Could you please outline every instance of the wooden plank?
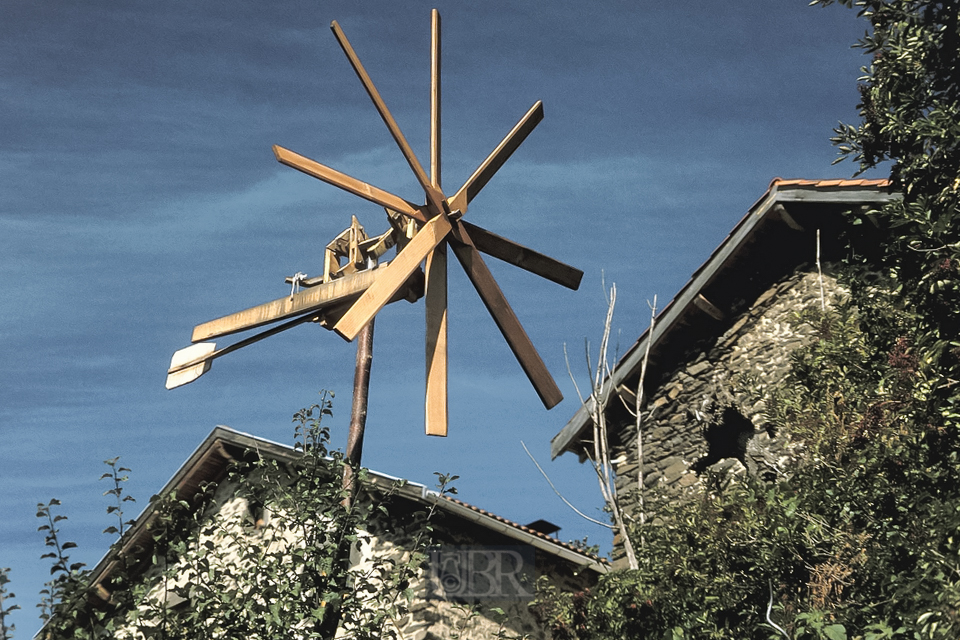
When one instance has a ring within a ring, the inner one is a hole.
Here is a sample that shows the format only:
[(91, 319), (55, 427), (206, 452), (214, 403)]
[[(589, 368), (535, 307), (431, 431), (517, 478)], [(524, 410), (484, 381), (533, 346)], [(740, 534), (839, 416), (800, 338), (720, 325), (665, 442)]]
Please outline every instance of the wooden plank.
[(285, 297), (197, 325), (194, 329), (191, 342), (194, 343), (250, 329), (336, 304), (359, 296), (371, 286), (380, 276), (380, 272), (389, 265), (377, 269), (361, 271), (346, 277), (328, 282)]
[[(402, 288), (395, 293), (388, 304), (404, 300), (413, 303), (423, 297), (425, 292), (425, 278), (423, 270), (417, 268)], [(330, 331), (348, 311), (352, 305), (352, 301), (346, 301), (330, 307), (325, 307), (319, 317), (319, 325)]]
[(712, 318), (718, 321), (723, 321), (726, 316), (724, 312), (708, 300), (702, 294), (698, 293), (696, 297), (692, 300), (694, 305)]
[(376, 270), (379, 274), (375, 282), (367, 289), (334, 327), (334, 331), (349, 341), (353, 340), (363, 327), (368, 323), (402, 286), (432, 250), (444, 240), (452, 227), (446, 215), (439, 215), (423, 226), (417, 234), (389, 264)]
[(773, 209), (774, 212), (778, 214), (783, 222), (792, 229), (798, 231), (804, 231), (804, 228), (790, 215), (785, 207), (781, 204), (776, 204)]
[(441, 85), (441, 51), (440, 47), (441, 35), (441, 22), (440, 15), (437, 9), (433, 9), (431, 13), (431, 95), (430, 99), (431, 111), (431, 142), (430, 146), (431, 156), (431, 183), (440, 190), (441, 187)]
[(469, 204), (480, 191), (539, 123), (543, 118), (543, 107), (541, 101), (537, 101), (487, 158), (470, 177), (453, 197), (448, 200), (448, 206), (451, 211), (459, 210), (462, 214), (466, 212)]
[(448, 359), (447, 336), (447, 257), (446, 244), (442, 242), (427, 258), (426, 271), (426, 377), (425, 414), (425, 429), (427, 435), (446, 436), (448, 428)]
[(455, 254), (521, 366), (546, 408), (550, 409), (563, 399), (562, 394), (483, 260), (468, 232), (462, 224), (457, 223), (450, 236), (454, 240), (451, 244)]
[[(347, 281), (347, 292), (328, 293), (329, 299), (317, 305), (308, 304), (306, 310), (307, 318), (302, 317), (290, 322), (302, 322), (312, 318), (318, 320), (324, 328), (331, 330), (333, 326), (349, 308), (354, 300), (363, 292), (376, 277), (376, 269), (363, 271), (325, 284), (331, 284)], [(263, 314), (257, 310), (269, 311), (265, 308), (284, 302), (277, 300), (196, 327), (194, 331), (194, 343), (206, 338), (196, 337), (217, 329), (206, 326), (232, 319), (238, 324), (253, 318), (259, 318)], [(405, 300), (412, 303), (424, 296), (424, 275), (422, 270), (415, 270), (402, 288), (390, 299), (389, 303)], [(214, 333), (207, 336), (212, 338), (242, 331), (297, 315), (300, 311), (284, 313), (280, 317), (233, 329), (224, 333)], [(294, 304), (304, 306), (303, 299), (296, 297), (310, 292), (294, 295)], [(285, 324), (268, 331), (274, 332), (288, 328)], [(316, 277), (314, 287), (324, 286)], [(232, 350), (237, 347), (227, 347)]]
[(813, 186), (778, 186), (774, 195), (777, 201), (783, 203), (803, 202), (812, 203), (834, 203), (845, 204), (860, 203), (881, 204), (893, 200), (901, 198), (901, 194), (889, 192), (887, 187), (878, 186), (873, 188), (868, 187), (852, 188), (845, 187), (825, 188)]
[(379, 205), (398, 212), (421, 221), (427, 220), (420, 207), (392, 194), (278, 145), (274, 145), (273, 150), (278, 161), (283, 164)]
[(396, 235), (392, 229), (383, 234), (368, 239), (360, 243), (359, 247), (364, 256), (378, 259), (396, 244)]
[(573, 290), (578, 290), (583, 275), (582, 271), (566, 264), (507, 239), (464, 221), (460, 223), (466, 228), (477, 249), (486, 254), (535, 274)]
[[(441, 243), (428, 256), (426, 262), (426, 298), (425, 302), (426, 328), (426, 381), (425, 404), (425, 434), (445, 437), (448, 432), (448, 359), (447, 334), (447, 243)], [(441, 23), (438, 9), (433, 9), (431, 13), (431, 50), (430, 181), (439, 190), (441, 186)]]
[(444, 212), (446, 204), (443, 194), (433, 185), (386, 105), (338, 23), (333, 20), (331, 28), (337, 40), (380, 115), (415, 175), (418, 182), (424, 190), (427, 197), (428, 204), (433, 210), (433, 216)]

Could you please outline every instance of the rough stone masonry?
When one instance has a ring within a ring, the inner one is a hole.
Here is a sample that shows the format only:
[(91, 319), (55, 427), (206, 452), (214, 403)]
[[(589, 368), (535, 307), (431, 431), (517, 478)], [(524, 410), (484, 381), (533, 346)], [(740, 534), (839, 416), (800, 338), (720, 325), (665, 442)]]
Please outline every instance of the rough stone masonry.
[[(801, 310), (821, 307), (821, 278), (806, 265), (765, 290), (721, 336), (707, 340), (667, 376), (650, 396), (643, 423), (644, 483), (647, 489), (679, 491), (696, 486), (707, 469), (754, 474), (773, 479), (790, 462), (793, 445), (785, 435), (773, 433), (764, 422), (765, 401), (770, 389), (788, 373), (791, 365), (790, 353), (809, 342), (815, 328), (801, 319)], [(626, 514), (636, 511), (639, 462), (635, 423), (611, 425), (620, 443), (613, 446), (611, 459), (621, 461), (616, 468), (618, 493)], [(834, 277), (822, 275), (823, 299), (829, 309), (844, 293)], [(622, 553), (622, 547), (615, 543), (614, 562)]]

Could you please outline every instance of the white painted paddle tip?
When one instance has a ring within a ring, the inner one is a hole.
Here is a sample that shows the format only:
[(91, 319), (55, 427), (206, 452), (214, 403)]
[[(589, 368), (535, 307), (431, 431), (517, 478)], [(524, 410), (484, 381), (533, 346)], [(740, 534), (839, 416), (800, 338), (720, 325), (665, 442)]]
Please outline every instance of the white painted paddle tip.
[(173, 354), (165, 385), (167, 389), (173, 389), (196, 380), (210, 369), (212, 361), (209, 357), (216, 349), (216, 343), (207, 343), (195, 344), (177, 351)]

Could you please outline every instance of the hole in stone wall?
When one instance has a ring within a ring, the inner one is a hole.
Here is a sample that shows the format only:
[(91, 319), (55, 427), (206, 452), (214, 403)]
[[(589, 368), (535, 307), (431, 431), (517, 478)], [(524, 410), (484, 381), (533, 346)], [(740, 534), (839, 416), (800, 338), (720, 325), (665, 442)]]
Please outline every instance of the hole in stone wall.
[(247, 500), (247, 507), (248, 523), (253, 525), (254, 528), (258, 530), (262, 528), (265, 524), (266, 516), (266, 511), (263, 504), (258, 500), (251, 498)]
[(701, 473), (714, 464), (725, 458), (735, 458), (745, 465), (745, 458), (747, 442), (754, 435), (755, 429), (753, 424), (734, 407), (728, 406), (723, 412), (719, 420), (714, 424), (709, 425), (704, 433), (708, 446), (708, 453), (696, 461), (692, 467), (697, 473)]

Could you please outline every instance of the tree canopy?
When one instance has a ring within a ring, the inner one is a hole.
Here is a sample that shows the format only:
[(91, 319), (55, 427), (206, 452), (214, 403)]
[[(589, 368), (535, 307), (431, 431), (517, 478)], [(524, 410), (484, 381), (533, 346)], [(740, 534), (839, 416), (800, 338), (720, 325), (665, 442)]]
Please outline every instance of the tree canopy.
[(960, 256), (960, 65), (960, 3), (911, 0), (816, 0), (815, 5), (840, 4), (857, 11), (871, 28), (857, 45), (870, 57), (860, 80), (859, 124), (838, 126), (833, 139), (843, 159), (856, 161), (859, 172), (889, 164), (891, 187), (903, 197), (873, 211), (849, 211), (849, 224), (877, 227), (884, 239), (877, 255), (866, 257), (852, 251), (840, 277), (852, 294), (832, 310), (798, 310), (797, 322), (809, 322), (818, 330), (812, 344), (794, 353), (793, 369), (767, 408), (767, 420), (805, 445), (805, 454), (794, 472), (773, 482), (721, 476), (707, 478), (697, 498), (676, 504), (666, 499), (649, 509), (658, 516), (633, 532), (641, 568), (608, 574), (594, 590), (571, 595), (547, 593), (538, 606), (558, 638), (830, 638), (955, 638), (960, 632), (960, 367), (958, 263)]

